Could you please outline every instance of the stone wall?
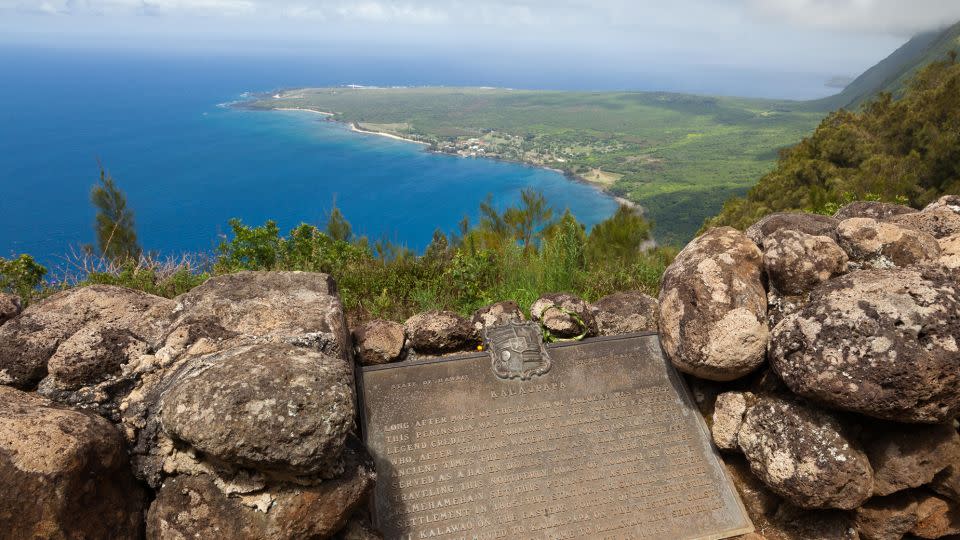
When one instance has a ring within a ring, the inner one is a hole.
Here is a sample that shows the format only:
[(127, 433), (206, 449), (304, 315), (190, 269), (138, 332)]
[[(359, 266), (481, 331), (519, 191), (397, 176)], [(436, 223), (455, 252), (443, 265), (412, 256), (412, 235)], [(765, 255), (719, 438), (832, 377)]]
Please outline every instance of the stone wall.
[[(367, 502), (376, 478), (370, 460), (357, 437), (353, 367), (476, 351), (485, 327), (525, 316), (516, 302), (493, 303), (467, 318), (448, 312), (421, 313), (401, 324), (378, 320), (348, 330), (334, 283), (327, 275), (291, 272), (250, 272), (218, 277), (173, 301), (106, 285), (64, 291), (22, 310), (14, 297), (0, 296), (0, 519), (0, 538), (379, 538), (368, 524)], [(757, 528), (753, 540), (946, 538), (960, 533), (960, 346), (960, 198), (945, 198), (921, 212), (882, 203), (854, 203), (832, 217), (797, 214), (770, 215), (744, 233), (726, 228), (712, 230), (686, 247), (666, 273), (659, 301), (635, 292), (618, 293), (591, 304), (566, 293), (547, 294), (526, 308), (551, 339), (560, 340), (660, 329), (664, 352), (685, 375)]]

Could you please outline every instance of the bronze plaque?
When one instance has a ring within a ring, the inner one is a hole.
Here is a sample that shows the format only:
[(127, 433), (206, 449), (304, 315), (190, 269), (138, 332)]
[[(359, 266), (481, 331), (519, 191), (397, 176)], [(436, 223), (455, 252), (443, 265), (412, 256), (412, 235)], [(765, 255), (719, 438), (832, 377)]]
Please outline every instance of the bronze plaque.
[(527, 378), (506, 376), (487, 353), (363, 368), (359, 376), (365, 441), (374, 459), (378, 475), (374, 499), (375, 521), (387, 539), (419, 540), (424, 539), (721, 539), (754, 530), (711, 442), (710, 436), (680, 377), (664, 358), (656, 334), (636, 334), (546, 347), (544, 354), (551, 366), (545, 373), (525, 351), (522, 373), (544, 372)]

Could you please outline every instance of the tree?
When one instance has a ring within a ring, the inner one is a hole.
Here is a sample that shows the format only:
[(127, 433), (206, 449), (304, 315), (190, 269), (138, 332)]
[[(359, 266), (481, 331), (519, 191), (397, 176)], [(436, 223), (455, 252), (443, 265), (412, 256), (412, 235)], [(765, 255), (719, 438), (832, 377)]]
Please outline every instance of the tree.
[(345, 218), (339, 209), (334, 205), (329, 217), (326, 227), (327, 233), (333, 239), (338, 241), (349, 242), (353, 236), (352, 232), (352, 228), (350, 224)]
[(589, 261), (600, 263), (607, 263), (611, 261), (626, 263), (632, 262), (640, 253), (642, 245), (650, 239), (651, 224), (637, 211), (628, 205), (621, 205), (613, 216), (594, 226), (589, 235), (586, 246), (586, 254)]
[(34, 293), (43, 282), (43, 278), (47, 273), (47, 269), (35, 261), (30, 255), (24, 254), (10, 260), (0, 257), (0, 291), (17, 294), (25, 305), (29, 302)]
[(91, 200), (97, 211), (95, 222), (95, 229), (98, 250), (100, 255), (114, 262), (122, 262), (139, 259), (142, 251), (137, 238), (133, 211), (128, 208), (126, 198), (122, 191), (117, 187), (113, 178), (100, 165), (100, 175), (98, 184), (94, 186), (91, 195)]
[(543, 194), (533, 189), (524, 189), (521, 193), (521, 206), (507, 209), (504, 213), (503, 220), (512, 230), (515, 239), (520, 242), (526, 248), (530, 246), (535, 236), (539, 234), (549, 223), (553, 215), (553, 210), (548, 204)]

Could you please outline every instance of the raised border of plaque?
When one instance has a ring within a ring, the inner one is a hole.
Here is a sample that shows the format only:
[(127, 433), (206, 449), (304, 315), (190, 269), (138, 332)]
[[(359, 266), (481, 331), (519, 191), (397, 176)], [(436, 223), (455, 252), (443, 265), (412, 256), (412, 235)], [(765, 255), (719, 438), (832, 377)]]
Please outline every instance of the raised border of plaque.
[(388, 540), (457, 539), (631, 539), (720, 540), (754, 531), (737, 492), (717, 454), (706, 425), (679, 374), (663, 355), (657, 333), (639, 333), (547, 345), (553, 369), (529, 380), (497, 376), (487, 352), (364, 367), (356, 372), (363, 437), (376, 466), (377, 480), (371, 511), (374, 523)]

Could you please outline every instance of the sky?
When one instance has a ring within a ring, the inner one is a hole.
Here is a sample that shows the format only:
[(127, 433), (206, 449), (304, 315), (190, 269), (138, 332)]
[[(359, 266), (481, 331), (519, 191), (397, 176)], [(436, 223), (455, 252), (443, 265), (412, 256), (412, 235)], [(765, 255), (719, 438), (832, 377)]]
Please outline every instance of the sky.
[(395, 55), (458, 55), (468, 62), (473, 58), (522, 57), (529, 62), (569, 62), (573, 69), (584, 62), (618, 64), (714, 66), (855, 75), (877, 62), (916, 33), (939, 28), (960, 20), (960, 0), (396, 0), (0, 0), (0, 44), (22, 46), (116, 48), (271, 54), (281, 51)]

